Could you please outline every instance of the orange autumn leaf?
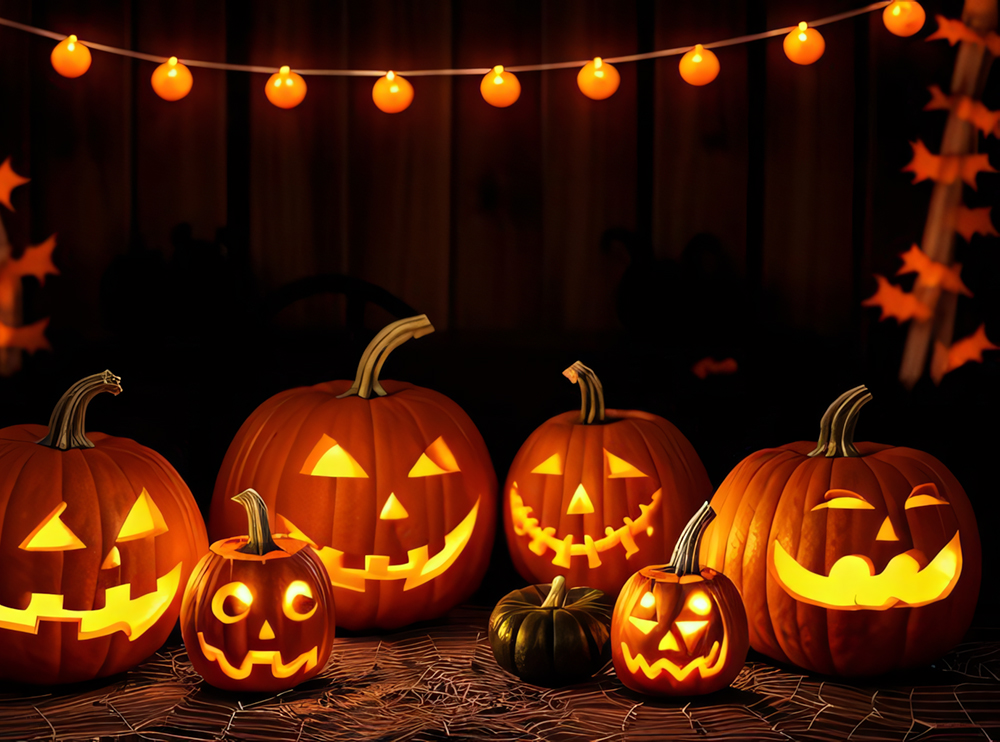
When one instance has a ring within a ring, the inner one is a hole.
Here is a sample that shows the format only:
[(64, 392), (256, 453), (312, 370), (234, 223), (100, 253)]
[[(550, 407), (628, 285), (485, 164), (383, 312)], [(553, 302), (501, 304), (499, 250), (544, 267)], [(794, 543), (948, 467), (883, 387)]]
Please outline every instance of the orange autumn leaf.
[(27, 325), (19, 327), (11, 327), (0, 321), (0, 348), (20, 348), (32, 354), (39, 349), (50, 350), (51, 348), (44, 333), (49, 322), (48, 318)]
[(3, 204), (8, 210), (14, 211), (10, 201), (10, 196), (13, 189), (28, 182), (30, 180), (19, 175), (11, 168), (9, 156), (0, 166), (0, 204)]
[(967, 26), (960, 19), (949, 19), (937, 14), (934, 18), (938, 24), (938, 29), (927, 37), (926, 40), (946, 39), (952, 46), (963, 41), (982, 45), (986, 44), (984, 38), (975, 31)]
[(909, 250), (900, 255), (903, 263), (896, 275), (912, 273), (918, 273), (917, 284), (927, 286), (937, 286), (944, 290), (971, 297), (972, 293), (965, 285), (960, 276), (961, 270), (961, 263), (950, 266), (931, 259), (915, 243)]
[(25, 276), (34, 276), (43, 286), (46, 275), (58, 275), (59, 271), (52, 261), (52, 254), (56, 244), (56, 237), (53, 235), (39, 245), (27, 247), (20, 258), (10, 260), (0, 267), (0, 280), (19, 280)]
[(937, 85), (928, 88), (932, 96), (924, 110), (953, 110), (959, 119), (972, 124), (985, 135), (997, 135), (1000, 124), (1000, 111), (993, 111), (989, 109), (982, 103), (967, 96), (946, 96)]
[(892, 284), (882, 275), (874, 274), (879, 286), (876, 293), (862, 302), (862, 306), (877, 306), (881, 308), (880, 322), (891, 316), (901, 322), (911, 319), (926, 320), (931, 317), (931, 308), (921, 302), (913, 295)]
[(987, 154), (954, 155), (935, 155), (929, 152), (924, 144), (919, 140), (910, 144), (913, 149), (913, 160), (901, 170), (915, 173), (914, 183), (929, 179), (948, 184), (953, 183), (960, 176), (964, 182), (974, 189), (976, 188), (976, 175), (981, 172), (997, 172), (990, 165)]
[(721, 361), (716, 360), (710, 356), (706, 356), (692, 365), (691, 370), (694, 375), (701, 379), (705, 379), (710, 375), (728, 375), (738, 372), (738, 365), (735, 359), (728, 357)]
[(959, 234), (968, 242), (974, 234), (986, 236), (1000, 236), (991, 221), (991, 207), (970, 208), (960, 205), (956, 209), (954, 217), (955, 231)]
[(931, 374), (933, 379), (937, 384), (943, 376), (965, 364), (971, 362), (983, 363), (983, 352), (989, 350), (1000, 350), (1000, 346), (995, 345), (989, 341), (985, 329), (985, 324), (981, 324), (975, 333), (954, 343), (948, 349), (940, 342), (936, 342)]

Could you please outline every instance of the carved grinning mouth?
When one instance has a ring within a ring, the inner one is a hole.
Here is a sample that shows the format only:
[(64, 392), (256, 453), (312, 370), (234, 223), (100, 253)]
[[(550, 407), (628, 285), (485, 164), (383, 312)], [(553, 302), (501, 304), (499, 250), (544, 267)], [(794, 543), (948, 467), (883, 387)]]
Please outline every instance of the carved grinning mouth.
[(728, 637), (724, 636), (721, 647), (719, 642), (715, 641), (708, 654), (697, 657), (684, 665), (680, 665), (663, 656), (650, 665), (644, 656), (640, 653), (633, 657), (626, 642), (621, 643), (622, 652), (627, 666), (630, 672), (635, 674), (641, 670), (649, 679), (655, 679), (665, 670), (678, 681), (682, 681), (697, 669), (702, 677), (715, 672), (725, 661), (728, 649)]
[(604, 537), (596, 540), (588, 534), (584, 534), (584, 544), (575, 544), (573, 534), (569, 534), (562, 539), (555, 538), (555, 527), (541, 527), (538, 519), (531, 517), (532, 507), (526, 506), (518, 491), (517, 483), (513, 482), (510, 497), (512, 520), (515, 533), (520, 536), (527, 536), (531, 541), (529, 549), (538, 556), (543, 556), (549, 548), (555, 552), (551, 561), (554, 566), (569, 568), (572, 557), (587, 555), (589, 568), (599, 567), (602, 563), (599, 553), (607, 551), (620, 544), (625, 548), (626, 560), (639, 551), (634, 536), (649, 529), (651, 514), (656, 510), (662, 495), (662, 487), (653, 493), (649, 504), (639, 504), (641, 515), (633, 521), (628, 515), (623, 518), (623, 525), (617, 528), (606, 526)]
[(241, 664), (237, 667), (230, 663), (222, 650), (211, 645), (205, 640), (203, 632), (198, 631), (198, 636), (200, 647), (205, 657), (210, 661), (215, 661), (227, 676), (239, 680), (247, 678), (252, 672), (254, 665), (270, 665), (273, 676), (277, 678), (288, 678), (304, 667), (307, 672), (317, 665), (318, 647), (314, 647), (301, 654), (289, 663), (282, 662), (280, 651), (274, 650), (248, 650)]
[(125, 633), (131, 641), (135, 641), (157, 622), (172, 602), (178, 590), (183, 563), (178, 563), (171, 571), (157, 580), (157, 587), (155, 591), (134, 599), (130, 598), (131, 585), (127, 583), (108, 588), (105, 592), (105, 607), (92, 610), (72, 610), (63, 608), (64, 596), (50, 593), (32, 593), (27, 608), (20, 610), (0, 605), (0, 628), (32, 634), (37, 634), (41, 621), (74, 622), (78, 624), (78, 639), (83, 640), (106, 636), (118, 631)]

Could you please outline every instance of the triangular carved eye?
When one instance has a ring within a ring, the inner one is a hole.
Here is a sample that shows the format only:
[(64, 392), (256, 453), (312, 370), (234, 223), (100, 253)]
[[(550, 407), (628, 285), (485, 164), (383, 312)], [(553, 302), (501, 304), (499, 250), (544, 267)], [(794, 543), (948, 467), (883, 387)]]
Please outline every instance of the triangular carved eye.
[(61, 502), (54, 510), (45, 517), (42, 521), (20, 544), (21, 549), (32, 551), (64, 551), (85, 548), (87, 547), (62, 520), (60, 516), (67, 507), (67, 503)]
[(904, 505), (904, 510), (920, 507), (940, 505), (949, 505), (948, 500), (942, 498), (938, 489), (934, 483), (926, 483), (914, 487)]
[(143, 488), (138, 498), (131, 509), (118, 534), (117, 542), (126, 542), (140, 539), (150, 535), (155, 536), (167, 532), (168, 528), (159, 509), (155, 504), (145, 488)]
[(647, 475), (625, 460), (605, 450), (605, 457), (607, 462), (608, 478), (628, 478), (647, 477)]
[(354, 458), (339, 444), (324, 433), (308, 457), (300, 473), (309, 475), (339, 478), (368, 478), (367, 474)]
[(530, 471), (533, 473), (559, 475), (563, 475), (563, 468), (561, 458), (559, 454), (553, 454)]
[(417, 461), (408, 474), (409, 478), (435, 476), (461, 471), (455, 457), (444, 441), (443, 437), (439, 437), (431, 443)]

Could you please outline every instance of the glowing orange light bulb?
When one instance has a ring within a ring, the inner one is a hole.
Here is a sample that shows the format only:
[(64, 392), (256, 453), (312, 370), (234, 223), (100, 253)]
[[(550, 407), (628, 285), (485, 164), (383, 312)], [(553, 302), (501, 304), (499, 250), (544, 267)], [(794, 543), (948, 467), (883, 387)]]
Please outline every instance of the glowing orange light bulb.
[(269, 101), (279, 108), (290, 109), (300, 104), (306, 95), (307, 87), (303, 77), (290, 70), (290, 66), (281, 66), (278, 72), (271, 75), (265, 86), (265, 94)]
[(377, 80), (372, 90), (372, 97), (375, 104), (382, 111), (388, 113), (398, 113), (410, 106), (414, 96), (413, 86), (404, 78), (390, 70), (382, 77)]
[(578, 71), (577, 82), (582, 93), (593, 100), (602, 100), (608, 98), (618, 89), (620, 82), (620, 75), (614, 66), (605, 62), (599, 57), (595, 57), (593, 61), (589, 62)]
[(50, 56), (51, 62), (55, 70), (61, 75), (68, 78), (75, 78), (81, 76), (89, 69), (92, 60), (90, 51), (83, 43), (79, 42), (75, 35), (70, 35), (54, 47)]
[(517, 77), (512, 73), (504, 70), (503, 65), (497, 65), (488, 73), (484, 77), (481, 82), (480, 89), (483, 98), (491, 105), (498, 107), (507, 107), (511, 105), (519, 98), (521, 87)]
[(902, 37), (912, 36), (922, 28), (926, 19), (925, 11), (919, 3), (914, 0), (895, 0), (883, 10), (883, 21), (888, 30), (895, 35)]
[(679, 62), (679, 70), (683, 79), (691, 85), (700, 86), (710, 83), (718, 76), (720, 69), (718, 58), (712, 51), (704, 48), (701, 44), (697, 44), (694, 48), (685, 53)]
[(187, 66), (179, 62), (177, 57), (170, 57), (168, 61), (158, 66), (154, 71), (151, 78), (152, 87), (159, 97), (168, 101), (176, 101), (186, 96), (192, 88), (193, 80), (191, 73)]
[(792, 61), (801, 65), (812, 64), (820, 58), (825, 50), (825, 41), (821, 34), (814, 28), (809, 28), (806, 22), (800, 22), (797, 28), (789, 33), (783, 41), (783, 48), (787, 57)]

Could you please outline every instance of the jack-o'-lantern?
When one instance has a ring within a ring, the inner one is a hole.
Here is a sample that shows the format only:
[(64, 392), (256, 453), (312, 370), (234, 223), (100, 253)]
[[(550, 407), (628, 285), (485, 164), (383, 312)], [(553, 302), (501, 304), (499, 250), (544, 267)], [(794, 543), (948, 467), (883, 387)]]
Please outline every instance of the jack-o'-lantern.
[(392, 628), (436, 617), (471, 595), (483, 577), (488, 563), (495, 529), (496, 479), (485, 443), (472, 421), (458, 405), (440, 393), (403, 382), (379, 381), (378, 374), (389, 353), (406, 340), (434, 331), (425, 315), (393, 322), (376, 336), (363, 354), (355, 381), (336, 381), (285, 391), (266, 401), (246, 420), (230, 446), (217, 479), (210, 515), (210, 534), (220, 538), (237, 533), (239, 513), (223, 494), (252, 486), (262, 492), (275, 519), (275, 531), (311, 542), (323, 560), (334, 588), (338, 625), (350, 629)]
[(669, 565), (645, 567), (635, 574), (622, 589), (614, 609), (611, 634), (612, 655), (617, 677), (629, 688), (649, 695), (684, 696), (707, 694), (729, 686), (743, 667), (749, 647), (747, 618), (739, 592), (725, 575), (708, 568), (700, 568), (698, 560), (700, 541), (705, 528), (716, 515), (707, 502), (690, 521), (679, 538)]
[(257, 491), (249, 489), (231, 499), (246, 508), (249, 534), (216, 542), (196, 566), (187, 585), (181, 609), (181, 633), (193, 666), (207, 682), (222, 689), (267, 692), (289, 689), (322, 671), (331, 653), (335, 630), (334, 599), (321, 561), (305, 541), (271, 536), (266, 506)]
[(154, 653), (169, 635), (180, 611), (182, 586), (207, 545), (204, 523), (192, 495), (176, 471), (162, 456), (130, 439), (85, 432), (85, 413), (90, 400), (100, 392), (121, 393), (120, 378), (107, 371), (78, 381), (58, 400), (48, 426), (20, 425), (0, 429), (0, 560), (4, 564), (0, 588), (0, 678), (40, 684), (76, 682), (126, 671)]
[(581, 388), (582, 410), (557, 415), (536, 429), (520, 448), (510, 468), (505, 487), (504, 519), (507, 541), (513, 561), (521, 575), (530, 582), (550, 582), (561, 573), (572, 584), (591, 586), (613, 595), (640, 566), (666, 561), (685, 523), (712, 491), (706, 471), (693, 447), (676, 427), (662, 417), (641, 411), (605, 409), (603, 387), (593, 371), (578, 361), (563, 373)]
[(852, 441), (859, 411), (872, 397), (862, 385), (837, 398), (822, 417), (819, 443), (799, 442), (757, 452), (742, 460), (723, 482), (712, 501), (719, 516), (704, 538), (703, 562), (730, 575), (744, 597), (750, 621), (751, 646), (770, 657), (821, 673), (850, 676), (875, 674), (922, 665), (937, 658), (958, 643), (971, 623), (979, 589), (981, 562), (979, 537), (972, 507), (960, 484), (942, 463), (929, 454), (908, 448)]

